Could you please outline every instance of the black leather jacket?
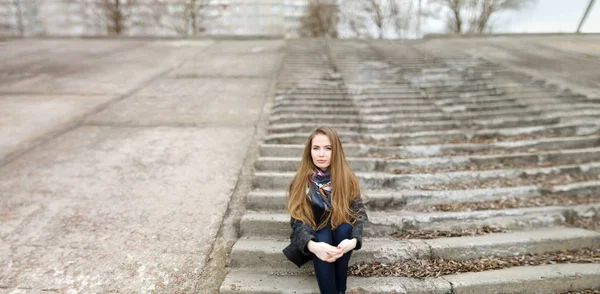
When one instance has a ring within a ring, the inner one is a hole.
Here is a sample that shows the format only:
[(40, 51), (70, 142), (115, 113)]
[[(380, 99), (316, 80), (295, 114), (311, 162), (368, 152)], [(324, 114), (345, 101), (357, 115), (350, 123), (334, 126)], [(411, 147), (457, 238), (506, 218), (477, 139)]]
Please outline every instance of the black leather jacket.
[[(307, 249), (307, 243), (311, 240), (315, 241), (315, 231), (311, 226), (293, 218), (290, 218), (290, 224), (292, 231), (290, 237), (291, 242), (283, 251), (287, 258), (299, 267), (312, 259), (313, 254)], [(359, 250), (362, 246), (362, 234), (364, 222), (369, 220), (362, 199), (359, 197), (351, 202), (351, 210), (357, 214), (358, 218), (353, 226), (351, 237), (350, 239), (355, 238), (357, 239), (357, 244), (354, 250)]]

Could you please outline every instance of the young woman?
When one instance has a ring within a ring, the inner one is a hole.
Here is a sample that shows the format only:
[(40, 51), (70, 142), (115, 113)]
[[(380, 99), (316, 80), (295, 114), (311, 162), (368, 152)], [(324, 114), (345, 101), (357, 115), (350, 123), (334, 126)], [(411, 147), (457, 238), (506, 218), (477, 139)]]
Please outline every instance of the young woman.
[(358, 180), (347, 163), (340, 139), (335, 131), (328, 127), (321, 127), (313, 131), (305, 146), (301, 162), (296, 174), (290, 183), (288, 191), (287, 209), (291, 217), (291, 244), (283, 250), (285, 255), (299, 267), (312, 258), (319, 288), (322, 293), (344, 293), (346, 289), (347, 273), (350, 256), (353, 250), (359, 250), (362, 245), (362, 236), (363, 222), (367, 220), (367, 215), (361, 199)]

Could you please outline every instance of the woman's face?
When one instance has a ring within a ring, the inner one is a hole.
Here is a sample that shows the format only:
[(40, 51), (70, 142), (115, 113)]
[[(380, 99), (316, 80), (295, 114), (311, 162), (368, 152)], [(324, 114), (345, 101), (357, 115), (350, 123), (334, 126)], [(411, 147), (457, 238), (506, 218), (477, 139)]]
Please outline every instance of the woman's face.
[(311, 154), (313, 162), (316, 166), (322, 170), (327, 170), (331, 163), (332, 148), (331, 143), (329, 139), (326, 135), (322, 134), (318, 134), (312, 139)]

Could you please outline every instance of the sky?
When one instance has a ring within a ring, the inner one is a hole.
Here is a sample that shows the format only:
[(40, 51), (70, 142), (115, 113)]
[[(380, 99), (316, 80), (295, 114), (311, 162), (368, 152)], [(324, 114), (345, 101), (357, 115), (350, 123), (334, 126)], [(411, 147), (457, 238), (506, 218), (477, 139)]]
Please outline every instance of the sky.
[[(500, 13), (492, 17), (495, 33), (544, 33), (555, 32), (574, 33), (589, 3), (589, 0), (537, 0), (537, 2), (517, 12), (513, 11)], [(600, 2), (597, 0), (589, 13), (581, 31), (585, 33), (600, 33)], [(423, 27), (423, 33), (440, 33), (444, 32), (444, 23), (440, 21), (431, 21)]]

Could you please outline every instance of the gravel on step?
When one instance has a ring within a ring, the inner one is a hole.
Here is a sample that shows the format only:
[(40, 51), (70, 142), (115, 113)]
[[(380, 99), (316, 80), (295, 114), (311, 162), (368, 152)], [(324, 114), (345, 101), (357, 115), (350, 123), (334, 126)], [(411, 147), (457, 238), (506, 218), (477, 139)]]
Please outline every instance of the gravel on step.
[(600, 195), (587, 196), (583, 197), (578, 197), (556, 194), (550, 194), (542, 196), (525, 198), (506, 198), (495, 200), (489, 200), (477, 202), (448, 203), (444, 204), (440, 204), (422, 207), (417, 207), (410, 209), (411, 211), (428, 212), (461, 212), (470, 211), (493, 210), (518, 208), (527, 207), (539, 207), (559, 205), (575, 205), (595, 203), (600, 202)]
[(571, 216), (567, 218), (567, 223), (571, 226), (577, 227), (590, 230), (599, 231), (600, 231), (600, 216), (587, 217), (575, 216)]
[(422, 185), (415, 188), (422, 190), (458, 190), (479, 188), (508, 187), (532, 185), (539, 185), (543, 187), (555, 185), (563, 185), (571, 183), (587, 181), (595, 181), (600, 179), (600, 175), (572, 174), (545, 174), (529, 175), (525, 173), (522, 173), (519, 178), (505, 178), (474, 182), (465, 182), (446, 184), (442, 184)]
[(483, 235), (493, 233), (502, 233), (508, 231), (504, 229), (486, 226), (478, 228), (472, 228), (457, 230), (448, 231), (446, 230), (405, 230), (394, 233), (389, 236), (394, 238), (407, 239), (432, 239), (446, 237), (453, 237), (474, 236)]
[(531, 266), (548, 264), (567, 263), (600, 263), (600, 249), (582, 249), (578, 250), (564, 250), (539, 254), (526, 254), (522, 255), (497, 257), (493, 256), (483, 256), (479, 258), (468, 260), (432, 259), (411, 260), (388, 264), (375, 261), (365, 264), (354, 265), (349, 268), (349, 274), (353, 276), (372, 277), (376, 276), (385, 277), (389, 276), (398, 277), (407, 277), (420, 279), (467, 272), (479, 272), (488, 270), (508, 268), (518, 266)]
[[(521, 163), (517, 164), (509, 162), (481, 163), (482, 164), (470, 163), (460, 166), (434, 167), (421, 166), (413, 168), (395, 169), (389, 172), (392, 174), (402, 174), (435, 173), (459, 171), (480, 171), (497, 169), (520, 168), (550, 167), (554, 165), (569, 165), (586, 163), (586, 160), (566, 160), (559, 163), (550, 161)], [(593, 159), (588, 160), (593, 162)]]

